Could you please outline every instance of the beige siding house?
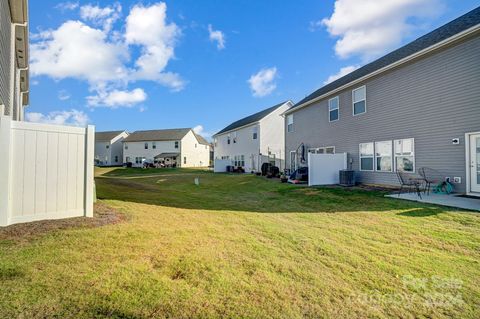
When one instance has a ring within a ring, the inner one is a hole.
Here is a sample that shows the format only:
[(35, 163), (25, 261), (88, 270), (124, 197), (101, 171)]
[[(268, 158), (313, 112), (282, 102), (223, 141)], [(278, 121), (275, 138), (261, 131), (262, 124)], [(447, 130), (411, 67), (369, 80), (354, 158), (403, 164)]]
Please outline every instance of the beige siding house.
[(26, 0), (1, 0), (0, 3), (0, 94), (0, 115), (8, 115), (14, 120), (19, 121), (23, 120), (25, 106), (29, 103), (28, 41), (28, 5)]
[(146, 163), (151, 163), (159, 166), (172, 167), (208, 167), (210, 159), (210, 145), (202, 136), (195, 134), (193, 130), (189, 128), (183, 128), (179, 129), (167, 129), (159, 130), (137, 131), (131, 134), (123, 141), (124, 149), (124, 163), (131, 163), (135, 167), (141, 167)]

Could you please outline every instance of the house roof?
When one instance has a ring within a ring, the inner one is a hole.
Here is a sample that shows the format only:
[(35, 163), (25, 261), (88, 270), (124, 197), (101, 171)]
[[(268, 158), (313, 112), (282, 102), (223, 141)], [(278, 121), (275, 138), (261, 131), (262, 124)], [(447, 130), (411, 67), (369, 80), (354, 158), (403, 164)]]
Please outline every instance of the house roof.
[(202, 136), (194, 132), (195, 135), (199, 144), (206, 145), (210, 145), (210, 143)]
[(110, 141), (114, 138), (120, 134), (124, 132), (125, 131), (107, 131), (103, 132), (95, 132), (95, 141), (97, 142), (101, 142)]
[(285, 101), (269, 108), (268, 108), (254, 114), (250, 115), (232, 123), (214, 135), (218, 135), (227, 132), (259, 121), (289, 101)]
[(125, 142), (151, 141), (172, 141), (181, 140), (192, 128), (180, 128), (178, 129), (172, 129), (154, 130), (136, 131), (130, 134), (124, 141)]
[(332, 82), (322, 87), (306, 97), (293, 106), (289, 111), (291, 111), (300, 106), (304, 105), (313, 100), (334, 90), (350, 83), (367, 75), (376, 71), (436, 44), (441, 42), (466, 30), (480, 24), (480, 7), (477, 8), (442, 26), (398, 49)]

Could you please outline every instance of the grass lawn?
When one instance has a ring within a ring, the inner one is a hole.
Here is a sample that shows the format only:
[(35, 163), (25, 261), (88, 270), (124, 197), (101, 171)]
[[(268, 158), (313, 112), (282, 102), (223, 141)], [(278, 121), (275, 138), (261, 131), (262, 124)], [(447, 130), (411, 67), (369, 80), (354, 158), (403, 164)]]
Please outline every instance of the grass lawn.
[[(406, 318), (480, 318), (480, 215), (441, 207), (384, 198), (383, 193), (357, 189), (297, 187), (250, 175), (217, 175), (201, 170), (96, 169), (96, 181), (99, 211), (111, 208), (121, 213), (115, 223), (81, 224), (16, 235), (16, 225), (0, 231), (0, 318), (104, 318), (199, 318), (222, 317), (279, 318), (399, 317)], [(194, 177), (200, 177), (200, 186), (194, 185)]]

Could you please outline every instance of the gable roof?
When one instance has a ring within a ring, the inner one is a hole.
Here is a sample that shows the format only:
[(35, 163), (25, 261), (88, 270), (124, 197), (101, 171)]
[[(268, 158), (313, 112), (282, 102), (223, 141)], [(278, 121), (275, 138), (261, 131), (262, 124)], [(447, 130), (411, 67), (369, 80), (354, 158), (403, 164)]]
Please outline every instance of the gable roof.
[(151, 141), (172, 141), (181, 140), (192, 128), (180, 128), (178, 129), (170, 129), (154, 130), (136, 131), (130, 134), (124, 141), (125, 142)]
[(110, 141), (117, 136), (121, 134), (126, 131), (107, 131), (103, 132), (95, 132), (95, 142), (105, 142)]
[(287, 113), (303, 105), (307, 104), (315, 99), (341, 87), (381, 69), (441, 42), (449, 38), (480, 24), (480, 7), (477, 8), (442, 26), (396, 50), (328, 84), (322, 87), (306, 97), (293, 106)]
[(199, 144), (206, 145), (210, 145), (210, 143), (202, 136), (194, 132), (195, 137), (196, 137)]
[(259, 121), (274, 111), (278, 108), (282, 106), (286, 103), (291, 101), (285, 101), (283, 102), (266, 109), (256, 113), (248, 116), (232, 123), (214, 135), (214, 136), (233, 130), (246, 125), (254, 123)]

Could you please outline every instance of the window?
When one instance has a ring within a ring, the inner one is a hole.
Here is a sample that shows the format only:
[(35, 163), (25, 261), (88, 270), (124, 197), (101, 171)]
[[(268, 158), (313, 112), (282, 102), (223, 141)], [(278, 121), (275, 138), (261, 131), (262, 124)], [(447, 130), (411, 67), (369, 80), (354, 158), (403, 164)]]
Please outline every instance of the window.
[(374, 169), (374, 143), (363, 143), (359, 145), (360, 161), (360, 170), (363, 171), (373, 171)]
[(380, 171), (391, 172), (392, 170), (392, 141), (383, 141), (379, 142), (375, 142), (375, 155), (376, 171)]
[(253, 130), (253, 140), (256, 140), (258, 137), (258, 127), (254, 127)]
[(118, 156), (116, 155), (114, 160), (116, 164), (117, 162), (118, 164)]
[(309, 154), (310, 153), (317, 154), (335, 154), (335, 147), (333, 146), (331, 146), (329, 147), (312, 148), (308, 149)]
[(339, 118), (339, 98), (338, 96), (333, 98), (328, 101), (329, 111), (329, 122), (333, 122), (338, 120)]
[(124, 149), (127, 150), (128, 150), (128, 144), (126, 143), (124, 143)]
[(363, 86), (361, 87), (356, 89), (352, 91), (353, 109), (353, 116), (358, 115), (366, 112), (366, 88), (367, 87)]
[(244, 167), (245, 165), (244, 155), (237, 155), (235, 156), (234, 157), (234, 166), (240, 167)]
[(186, 164), (187, 163), (187, 159), (188, 158), (184, 157), (183, 162), (183, 164)]
[(328, 154), (335, 154), (335, 147), (326, 147), (325, 149), (325, 153)]
[(414, 139), (403, 139), (394, 141), (395, 157), (395, 168), (397, 171), (412, 172), (416, 171), (415, 170), (414, 145)]
[(125, 162), (128, 162), (126, 163), (130, 162), (130, 157), (126, 157), (125, 160)]
[(107, 143), (106, 148), (107, 149), (109, 149), (109, 145)]
[(180, 142), (176, 141), (174, 143), (174, 148), (177, 149), (179, 148), (179, 143)]
[(214, 146), (217, 147), (217, 143), (218, 141), (216, 137), (214, 140)]
[(287, 116), (287, 132), (293, 132), (293, 114), (291, 114)]
[(156, 142), (152, 142), (152, 149), (156, 149)]
[(221, 159), (224, 160), (228, 160), (229, 158), (229, 156), (221, 156)]
[(230, 144), (231, 142), (231, 138), (229, 133), (227, 136), (227, 144)]
[(148, 142), (145, 142), (144, 147), (144, 149), (148, 149)]
[(197, 143), (195, 143), (195, 148), (197, 148)]
[(143, 164), (143, 161), (146, 159), (143, 157), (136, 157), (135, 159), (135, 163), (138, 164)]
[(236, 143), (237, 141), (237, 132), (233, 132), (233, 143)]

